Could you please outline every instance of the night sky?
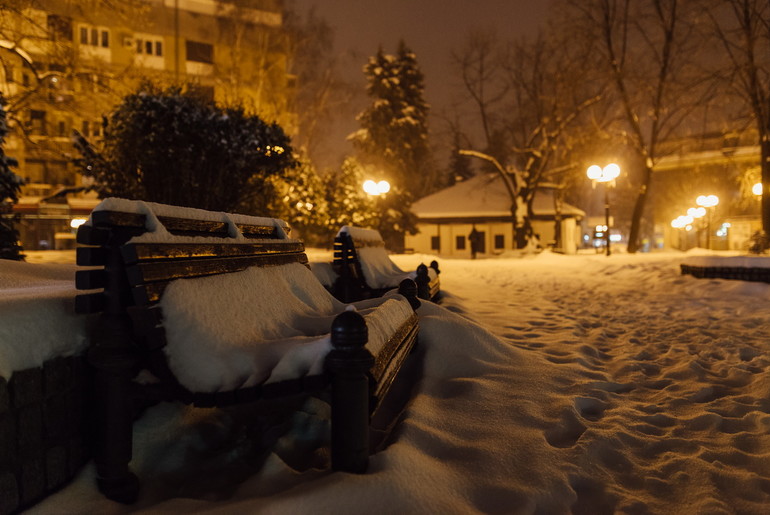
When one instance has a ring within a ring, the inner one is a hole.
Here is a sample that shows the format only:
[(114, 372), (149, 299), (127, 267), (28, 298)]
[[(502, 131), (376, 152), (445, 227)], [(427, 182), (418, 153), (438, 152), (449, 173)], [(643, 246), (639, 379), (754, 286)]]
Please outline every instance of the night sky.
[[(545, 20), (550, 0), (302, 0), (291, 0), (299, 13), (305, 13), (315, 4), (316, 12), (334, 28), (336, 50), (343, 58), (345, 74), (350, 80), (360, 81), (362, 91), (365, 86), (362, 68), (367, 58), (375, 53), (380, 45), (386, 52), (394, 53), (401, 38), (415, 52), (425, 77), (426, 97), (435, 115), (447, 110), (459, 85), (451, 74), (450, 52), (461, 47), (469, 31), (477, 29), (494, 29), (501, 39), (513, 39), (519, 36), (535, 34)], [(358, 127), (351, 119), (350, 131)]]

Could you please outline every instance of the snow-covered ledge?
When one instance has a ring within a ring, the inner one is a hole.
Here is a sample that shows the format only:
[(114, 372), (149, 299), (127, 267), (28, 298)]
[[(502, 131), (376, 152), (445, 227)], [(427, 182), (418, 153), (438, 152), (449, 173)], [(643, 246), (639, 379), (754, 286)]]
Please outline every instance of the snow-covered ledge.
[(743, 255), (735, 256), (713, 255), (697, 255), (687, 257), (681, 264), (682, 274), (688, 274), (698, 278), (713, 278), (762, 282), (770, 282), (770, 256), (751, 256)]

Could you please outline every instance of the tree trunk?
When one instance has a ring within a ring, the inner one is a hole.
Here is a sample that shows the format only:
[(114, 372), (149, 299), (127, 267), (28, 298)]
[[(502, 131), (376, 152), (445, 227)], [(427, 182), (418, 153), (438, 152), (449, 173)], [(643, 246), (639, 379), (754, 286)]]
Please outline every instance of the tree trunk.
[(762, 229), (765, 235), (770, 235), (770, 193), (768, 193), (770, 190), (770, 127), (760, 135), (761, 161), (761, 181), (763, 186), (762, 190), (761, 207), (761, 213)]
[(639, 249), (639, 237), (641, 222), (652, 177), (652, 169), (646, 162), (644, 166), (642, 185), (641, 184), (633, 212), (632, 217), (631, 227), (628, 240), (628, 245), (627, 249), (628, 253), (636, 253)]

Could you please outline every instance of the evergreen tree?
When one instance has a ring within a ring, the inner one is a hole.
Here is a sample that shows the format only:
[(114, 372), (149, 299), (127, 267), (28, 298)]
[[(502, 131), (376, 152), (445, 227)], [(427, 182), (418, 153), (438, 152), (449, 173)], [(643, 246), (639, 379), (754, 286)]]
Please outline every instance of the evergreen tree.
[(474, 176), (474, 172), (469, 157), (460, 153), (463, 148), (460, 142), (459, 134), (455, 134), (449, 162), (449, 174), (448, 183), (451, 185), (468, 179)]
[(364, 175), (364, 168), (359, 161), (349, 156), (342, 164), (340, 172), (329, 177), (326, 186), (329, 218), (328, 225), (330, 232), (335, 232), (344, 225), (350, 225), (377, 229), (379, 218), (373, 198), (366, 194), (363, 189)]
[(164, 90), (145, 82), (135, 93), (128, 95), (105, 121), (104, 140), (101, 149), (96, 149), (80, 135), (76, 133), (76, 145), (82, 156), (77, 162), (83, 175), (95, 178), (103, 194), (217, 211), (265, 214), (275, 193), (269, 179), (294, 165), (289, 138), (278, 124), (268, 123), (238, 107), (221, 107), (202, 97), (192, 85), (183, 90), (175, 86)]
[(363, 162), (372, 165), (379, 173), (369, 178), (377, 180), (386, 179), (391, 183), (391, 191), (384, 197), (378, 200), (380, 216), (378, 227), (387, 244), (394, 250), (403, 247), (403, 236), (405, 232), (415, 233), (415, 218), (410, 209), (412, 201), (439, 187), (428, 139), (428, 128), (427, 119), (430, 108), (423, 98), (424, 80), (414, 53), (401, 41), (396, 55), (387, 54), (380, 48), (375, 56), (370, 58), (364, 69), (368, 84), (367, 92), (374, 102), (357, 117), (362, 127), (350, 137)]
[(276, 194), (270, 210), (271, 214), (288, 222), (294, 231), (291, 236), (303, 239), (306, 245), (324, 246), (328, 245), (332, 236), (329, 232), (328, 225), (329, 214), (326, 196), (326, 185), (311, 162), (305, 157), (300, 157), (296, 166), (286, 170), (282, 176), (271, 178), (271, 182)]
[(23, 260), (22, 248), (19, 244), (19, 233), (15, 226), (18, 218), (12, 214), (12, 206), (17, 202), (22, 181), (20, 177), (13, 172), (10, 168), (17, 166), (16, 160), (5, 155), (3, 148), (8, 131), (5, 108), (5, 100), (0, 94), (0, 259)]
[(428, 119), (429, 107), (423, 98), (424, 78), (420, 70), (414, 53), (401, 41), (396, 55), (385, 54), (381, 48), (376, 55), (370, 58), (364, 70), (368, 82), (367, 93), (373, 100), (371, 106), (361, 113), (357, 118), (362, 128), (350, 137), (365, 162), (373, 164), (390, 175), (390, 182), (400, 188), (408, 190), (417, 198), (434, 189), (435, 172), (428, 140)]

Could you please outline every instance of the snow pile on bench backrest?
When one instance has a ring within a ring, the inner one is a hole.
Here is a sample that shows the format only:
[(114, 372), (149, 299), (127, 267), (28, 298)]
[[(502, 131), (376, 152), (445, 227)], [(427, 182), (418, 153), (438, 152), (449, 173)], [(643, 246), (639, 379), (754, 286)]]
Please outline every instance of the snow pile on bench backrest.
[[(228, 224), (229, 236), (234, 239), (246, 241), (237, 224), (270, 226), (277, 228), (280, 239), (288, 239), (288, 224), (282, 220), (278, 219), (210, 211), (193, 208), (167, 205), (141, 201), (136, 201), (118, 198), (107, 198), (98, 204), (92, 211), (114, 211), (147, 215), (145, 225), (148, 232), (132, 239), (131, 242), (163, 242), (174, 243), (197, 242), (202, 241), (209, 237), (199, 236), (192, 237), (174, 235), (168, 232), (157, 217), (171, 217), (194, 220), (224, 222)], [(90, 216), (87, 224), (91, 223)], [(252, 237), (248, 241), (255, 241)]]
[[(167, 287), (161, 301), (168, 345), (165, 349), (171, 369), (182, 384), (190, 390), (204, 392), (220, 391), (289, 379), (322, 372), (324, 358), (331, 348), (329, 333), (334, 316), (347, 307), (332, 297), (305, 266), (295, 263), (287, 265), (268, 267), (253, 267), (244, 271), (205, 278), (176, 280)], [(401, 297), (392, 297), (375, 309), (362, 312), (367, 320), (369, 335), (369, 348), (375, 354), (388, 338), (412, 313), (407, 301)]]
[(357, 257), (360, 263), (362, 272), (367, 284), (372, 288), (380, 288), (397, 287), (401, 280), (408, 277), (414, 278), (414, 273), (410, 274), (400, 269), (389, 257), (380, 233), (376, 230), (348, 226), (344, 226), (338, 231), (338, 236), (347, 233), (353, 240)]

